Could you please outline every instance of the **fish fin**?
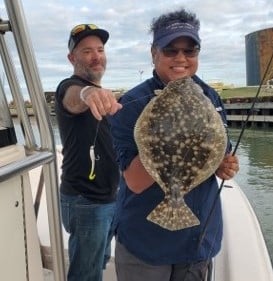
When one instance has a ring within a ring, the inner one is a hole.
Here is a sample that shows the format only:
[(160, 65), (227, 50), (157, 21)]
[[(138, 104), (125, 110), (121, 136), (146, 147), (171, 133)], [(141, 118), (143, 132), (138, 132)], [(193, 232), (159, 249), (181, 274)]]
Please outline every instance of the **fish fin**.
[(185, 203), (184, 200), (176, 207), (170, 205), (167, 200), (164, 199), (147, 217), (148, 220), (162, 227), (171, 231), (180, 230), (201, 224), (199, 220)]

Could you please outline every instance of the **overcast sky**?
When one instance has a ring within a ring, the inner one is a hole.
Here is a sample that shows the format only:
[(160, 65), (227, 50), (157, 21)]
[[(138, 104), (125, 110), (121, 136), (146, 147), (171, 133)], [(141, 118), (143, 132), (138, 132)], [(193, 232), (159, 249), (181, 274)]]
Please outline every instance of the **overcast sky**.
[[(237, 86), (244, 86), (246, 82), (245, 55), (245, 35), (258, 30), (273, 27), (273, 0), (191, 0), (170, 1), (166, 0), (80, 0), (76, 1), (66, 0), (49, 0), (45, 1), (31, 0), (22, 0), (25, 15), (44, 91), (54, 91), (59, 81), (72, 74), (72, 68), (67, 59), (67, 42), (70, 29), (75, 25), (81, 23), (94, 23), (110, 32), (110, 38), (106, 45), (106, 51), (108, 59), (107, 70), (103, 79), (103, 85), (108, 88), (130, 88), (147, 78), (151, 77), (152, 67), (150, 49), (152, 38), (148, 31), (152, 19), (167, 11), (172, 11), (183, 6), (197, 14), (201, 23), (200, 35), (202, 40), (198, 75), (207, 82), (218, 81)], [(3, 20), (7, 19), (4, 1), (0, 0), (0, 15)], [(17, 69), (19, 69), (17, 54), (12, 46), (12, 39), (10, 39), (10, 48)]]

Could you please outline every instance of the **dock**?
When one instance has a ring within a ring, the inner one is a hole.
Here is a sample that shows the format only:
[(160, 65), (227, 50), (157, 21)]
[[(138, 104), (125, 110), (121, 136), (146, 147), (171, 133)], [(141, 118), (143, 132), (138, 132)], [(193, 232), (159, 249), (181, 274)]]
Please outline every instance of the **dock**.
[[(226, 110), (227, 116), (227, 120), (229, 127), (236, 128), (241, 128), (246, 119), (250, 109), (251, 109), (254, 97), (233, 97), (231, 98), (226, 98), (222, 99)], [(253, 110), (248, 121), (247, 127), (260, 128), (273, 128), (273, 89), (270, 93), (270, 95), (259, 97), (256, 102)], [(55, 116), (55, 92), (45, 92), (45, 96), (48, 110), (51, 116)], [(10, 112), (12, 117), (16, 117), (17, 115), (16, 107), (10, 105)], [(35, 115), (32, 108), (29, 104), (25, 107), (29, 116)], [(122, 91), (113, 91), (116, 97), (119, 98), (123, 93)]]
[(257, 101), (254, 106), (252, 112), (249, 112), (252, 108), (253, 102), (253, 98), (235, 98), (227, 100), (223, 100), (227, 115), (228, 125), (233, 128), (238, 128), (242, 126), (247, 118), (248, 114), (250, 113), (250, 118), (249, 116), (247, 127), (258, 128), (273, 128), (273, 97), (269, 97), (265, 98), (262, 98)]
[[(232, 128), (241, 128), (244, 124), (248, 128), (260, 128), (264, 129), (273, 127), (273, 85), (267, 85), (247, 87), (230, 88), (222, 89), (219, 93), (224, 104), (226, 110), (228, 126)], [(247, 124), (244, 123), (248, 118)]]

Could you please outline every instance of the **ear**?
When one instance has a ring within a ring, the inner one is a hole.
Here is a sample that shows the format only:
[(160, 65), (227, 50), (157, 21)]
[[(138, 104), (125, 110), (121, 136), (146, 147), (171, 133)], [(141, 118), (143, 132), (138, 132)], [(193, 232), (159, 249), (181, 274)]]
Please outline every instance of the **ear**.
[(71, 53), (68, 53), (67, 57), (68, 59), (71, 63), (73, 66), (75, 59), (74, 61), (74, 57), (73, 53), (69, 52)]

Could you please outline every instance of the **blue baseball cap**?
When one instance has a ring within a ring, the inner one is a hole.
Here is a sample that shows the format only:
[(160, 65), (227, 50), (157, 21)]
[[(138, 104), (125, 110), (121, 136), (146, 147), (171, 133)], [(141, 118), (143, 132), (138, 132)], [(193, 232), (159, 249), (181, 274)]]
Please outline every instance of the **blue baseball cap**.
[(178, 22), (176, 21), (155, 31), (154, 32), (153, 45), (155, 45), (159, 47), (159, 48), (163, 48), (167, 46), (170, 42), (179, 37), (186, 36), (184, 37), (189, 37), (192, 39), (200, 46), (201, 40), (198, 33), (199, 29), (199, 28), (189, 23), (182, 22)]

